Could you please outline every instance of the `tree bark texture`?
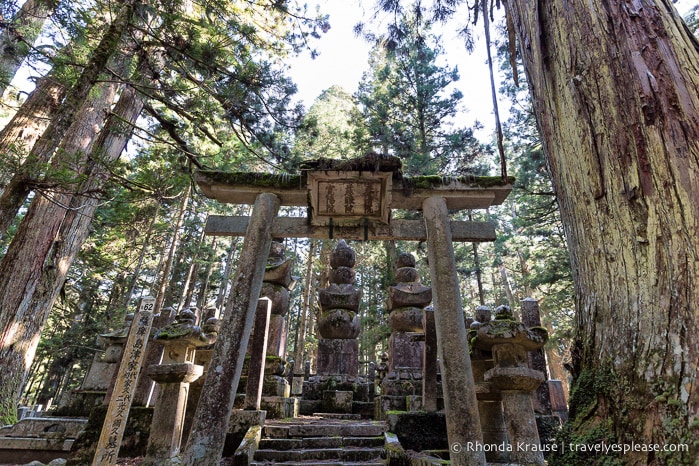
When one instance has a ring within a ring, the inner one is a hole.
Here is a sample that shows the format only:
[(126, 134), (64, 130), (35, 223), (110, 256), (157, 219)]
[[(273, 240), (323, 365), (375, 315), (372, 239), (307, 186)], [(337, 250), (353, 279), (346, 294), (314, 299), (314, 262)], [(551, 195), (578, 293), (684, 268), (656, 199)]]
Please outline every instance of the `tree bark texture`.
[(40, 33), (45, 22), (52, 13), (58, 2), (57, 0), (26, 0), (20, 9), (10, 21), (4, 21), (0, 16), (0, 21), (5, 23), (0, 30), (0, 97), (1, 97)]
[[(61, 246), (58, 234), (73, 195), (62, 192), (43, 192), (34, 198), (5, 256), (0, 264), (0, 288), (5, 291), (0, 299), (0, 365), (7, 374), (12, 374), (12, 380), (4, 385), (0, 394), (1, 416), (14, 413), (13, 405), (19, 397), (22, 384), (31, 364), (39, 337), (50, 308), (33, 309), (34, 298), (53, 288), (53, 279), (48, 279), (47, 275), (64, 274), (68, 271), (57, 270), (59, 258), (54, 255)], [(103, 123), (105, 112), (113, 102), (117, 85), (102, 85), (101, 97), (90, 100), (78, 113), (76, 123), (72, 125), (62, 146), (62, 157), (54, 159), (54, 165), (73, 163), (86, 156), (88, 147), (96, 135), (96, 131)], [(8, 403), (11, 408), (8, 414), (4, 412)], [(76, 166), (76, 173), (82, 172)]]
[(65, 99), (41, 137), (37, 140), (23, 164), (6, 186), (0, 198), (0, 234), (4, 234), (12, 223), (17, 213), (27, 197), (42, 170), (41, 166), (49, 160), (71, 126), (78, 112), (88, 98), (90, 92), (121, 43), (121, 38), (128, 29), (130, 20), (135, 10), (136, 0), (129, 0), (124, 2), (118, 13), (103, 35), (100, 42), (94, 50), (82, 73), (75, 84), (67, 94)]
[[(65, 145), (66, 152), (73, 152), (80, 146), (83, 153), (83, 164), (76, 169), (77, 173), (84, 176), (84, 181), (77, 186), (77, 192), (85, 195), (56, 194), (50, 199), (42, 194), (34, 199), (0, 265), (0, 288), (6, 291), (0, 295), (0, 368), (7, 375), (0, 387), (0, 419), (13, 419), (21, 387), (34, 356), (41, 332), (54, 302), (62, 286), (69, 268), (88, 234), (99, 198), (90, 194), (104, 182), (104, 164), (116, 160), (123, 150), (130, 135), (121, 126), (124, 121), (135, 122), (143, 104), (130, 88), (123, 92), (111, 118), (95, 140), (95, 134), (89, 135), (87, 127), (100, 127), (96, 123), (106, 113), (99, 106), (110, 107), (117, 84), (108, 84), (99, 95), (104, 101), (100, 104), (96, 103), (83, 113), (94, 115), (89, 119), (85, 114), (79, 121), (81, 130), (74, 131), (69, 139), (74, 146)], [(85, 147), (87, 140), (93, 142)]]
[(65, 86), (50, 75), (37, 80), (36, 86), (22, 105), (0, 132), (0, 155), (5, 162), (0, 177), (0, 187), (4, 187), (7, 182), (11, 177), (13, 172), (17, 170), (37, 140), (41, 136), (61, 104), (66, 92)]
[(631, 452), (622, 458), (626, 464), (665, 464), (670, 459), (686, 465), (699, 456), (699, 447), (694, 441), (699, 435), (699, 384), (697, 377), (699, 354), (699, 97), (699, 46), (668, 0), (546, 0), (508, 0), (507, 6), (516, 28), (538, 122), (550, 166), (570, 250), (577, 300), (577, 334), (573, 354), (576, 379), (571, 401), (572, 430), (582, 439), (595, 428), (607, 430), (607, 442), (671, 444), (689, 444), (691, 452)]

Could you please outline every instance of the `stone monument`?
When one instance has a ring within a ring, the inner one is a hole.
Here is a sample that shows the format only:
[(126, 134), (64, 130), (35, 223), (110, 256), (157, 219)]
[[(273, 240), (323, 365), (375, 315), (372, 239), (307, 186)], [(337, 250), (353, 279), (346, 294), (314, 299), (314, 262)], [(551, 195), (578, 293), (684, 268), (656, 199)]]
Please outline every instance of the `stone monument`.
[(397, 268), (395, 277), (397, 284), (388, 288), (387, 309), (391, 334), (389, 339), (388, 364), (387, 374), (381, 382), (381, 408), (383, 412), (390, 410), (406, 410), (408, 396), (413, 402), (412, 410), (420, 410), (420, 401), (422, 390), (424, 339), (423, 311), (432, 301), (432, 289), (421, 284), (414, 255), (403, 253), (398, 256), (396, 264)]
[(352, 401), (368, 401), (368, 385), (364, 379), (358, 377), (358, 337), (360, 330), (359, 307), (362, 293), (354, 287), (355, 275), (353, 268), (356, 259), (354, 250), (343, 240), (339, 240), (331, 254), (330, 265), (330, 284), (327, 288), (319, 290), (318, 297), (320, 308), (317, 324), (320, 337), (318, 344), (317, 374), (304, 383), (303, 400), (322, 400), (321, 411), (348, 414), (352, 413)]
[(527, 328), (523, 323), (515, 321), (513, 313), (509, 306), (499, 306), (495, 312), (495, 319), (480, 323), (472, 331), (475, 336), (473, 340), (473, 347), (492, 352), (494, 366), (483, 373), (483, 380), (499, 391), (501, 395), (504, 418), (509, 443), (512, 447), (510, 453), (510, 461), (519, 464), (545, 464), (537, 428), (536, 420), (532, 402), (532, 394), (544, 381), (543, 373), (528, 368), (527, 352), (539, 350), (546, 342), (549, 336), (545, 328), (539, 327)]

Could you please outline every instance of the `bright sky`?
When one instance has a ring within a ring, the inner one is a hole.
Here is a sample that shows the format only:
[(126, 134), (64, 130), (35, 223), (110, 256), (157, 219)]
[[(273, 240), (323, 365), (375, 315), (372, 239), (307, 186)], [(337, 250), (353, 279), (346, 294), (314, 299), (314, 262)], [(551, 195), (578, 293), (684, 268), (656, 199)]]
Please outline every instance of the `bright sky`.
[[(329, 14), (331, 29), (313, 44), (320, 55), (314, 59), (307, 53), (288, 61), (291, 69), (292, 78), (299, 88), (298, 96), (308, 108), (322, 92), (333, 85), (339, 85), (352, 94), (356, 91), (363, 72), (367, 70), (370, 45), (362, 39), (354, 35), (353, 27), (360, 22), (369, 22), (373, 13), (374, 0), (317, 0), (322, 12)], [(492, 99), (490, 91), (489, 73), (485, 60), (485, 50), (481, 44), (470, 56), (456, 36), (453, 27), (446, 26), (443, 31), (434, 31), (442, 34), (447, 50), (447, 63), (450, 67), (457, 66), (461, 77), (458, 86), (464, 95), (462, 102), (466, 109), (465, 116), (466, 124), (471, 125), (476, 118), (487, 127), (494, 127), (492, 112)], [(476, 35), (480, 36), (481, 26), (477, 26)]]
[[(315, 47), (321, 54), (315, 59), (311, 59), (308, 52), (289, 61), (292, 78), (299, 88), (298, 96), (308, 108), (322, 91), (337, 83), (350, 93), (354, 93), (363, 73), (367, 68), (367, 63), (370, 46), (363, 40), (355, 36), (353, 30), (354, 25), (362, 21), (368, 22), (373, 12), (374, 0), (318, 0), (308, 6), (318, 4), (322, 12), (329, 14), (331, 29), (315, 42)], [(476, 49), (473, 54), (469, 55), (455, 36), (453, 27), (445, 26), (441, 33), (446, 43), (447, 63), (451, 66), (458, 66), (461, 78), (458, 85), (464, 95), (463, 102), (466, 108), (465, 124), (471, 125), (474, 120), (478, 120), (485, 125), (486, 129), (478, 135), (482, 138), (488, 138), (494, 127), (494, 121), (488, 69), (486, 65), (485, 52), (482, 36), (482, 21), (473, 28), (476, 39)], [(697, 4), (697, 0), (677, 0), (675, 6), (682, 16)], [(506, 118), (506, 103), (500, 100), (500, 112), (502, 121)]]

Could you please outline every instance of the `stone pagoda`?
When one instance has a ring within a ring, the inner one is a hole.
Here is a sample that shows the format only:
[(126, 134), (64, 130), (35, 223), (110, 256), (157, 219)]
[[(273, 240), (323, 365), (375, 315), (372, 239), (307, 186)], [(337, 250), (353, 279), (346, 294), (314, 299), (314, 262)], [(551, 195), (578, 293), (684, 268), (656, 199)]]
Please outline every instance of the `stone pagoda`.
[(332, 251), (330, 261), (330, 286), (318, 291), (320, 311), (317, 322), (320, 338), (318, 344), (317, 373), (304, 383), (303, 399), (307, 401), (321, 401), (318, 411), (352, 414), (354, 401), (368, 402), (368, 383), (362, 378), (358, 377), (358, 337), (360, 330), (359, 308), (361, 300), (361, 292), (354, 287), (355, 277), (354, 265), (356, 259), (355, 252), (344, 240), (340, 240)]
[(383, 412), (391, 410), (408, 410), (406, 402), (409, 396), (413, 400), (419, 399), (414, 397), (422, 392), (424, 337), (423, 311), (432, 301), (432, 289), (421, 284), (414, 256), (410, 254), (404, 253), (398, 256), (396, 264), (397, 268), (395, 276), (397, 284), (388, 288), (387, 309), (391, 334), (389, 340), (388, 363), (386, 376), (381, 380), (381, 408)]

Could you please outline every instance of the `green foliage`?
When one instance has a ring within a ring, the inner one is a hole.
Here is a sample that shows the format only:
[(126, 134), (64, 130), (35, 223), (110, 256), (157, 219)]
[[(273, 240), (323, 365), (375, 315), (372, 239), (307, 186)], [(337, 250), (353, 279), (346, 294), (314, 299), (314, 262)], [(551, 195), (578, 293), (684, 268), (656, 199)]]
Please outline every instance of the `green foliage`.
[(322, 157), (332, 159), (348, 159), (361, 156), (361, 148), (354, 144), (355, 138), (363, 129), (355, 124), (359, 114), (359, 110), (352, 96), (339, 86), (333, 86), (326, 90), (318, 97), (304, 117), (302, 124), (296, 134), (292, 151), (295, 160), (316, 159)]
[(439, 38), (431, 33), (432, 23), (421, 14), (419, 4), (410, 13), (403, 13), (391, 34), (377, 40), (369, 59), (370, 69), (363, 77), (356, 96), (360, 105), (365, 132), (359, 133), (357, 143), (367, 152), (372, 150), (397, 156), (403, 160), (403, 173), (410, 175), (419, 175), (460, 172), (467, 169), (477, 156), (489, 151), (473, 137), (473, 130), (469, 128), (455, 128), (453, 120), (459, 110), (459, 105), (462, 95), (458, 90), (450, 90), (451, 85), (460, 78), (457, 69), (439, 65), (443, 50), (439, 43)]

